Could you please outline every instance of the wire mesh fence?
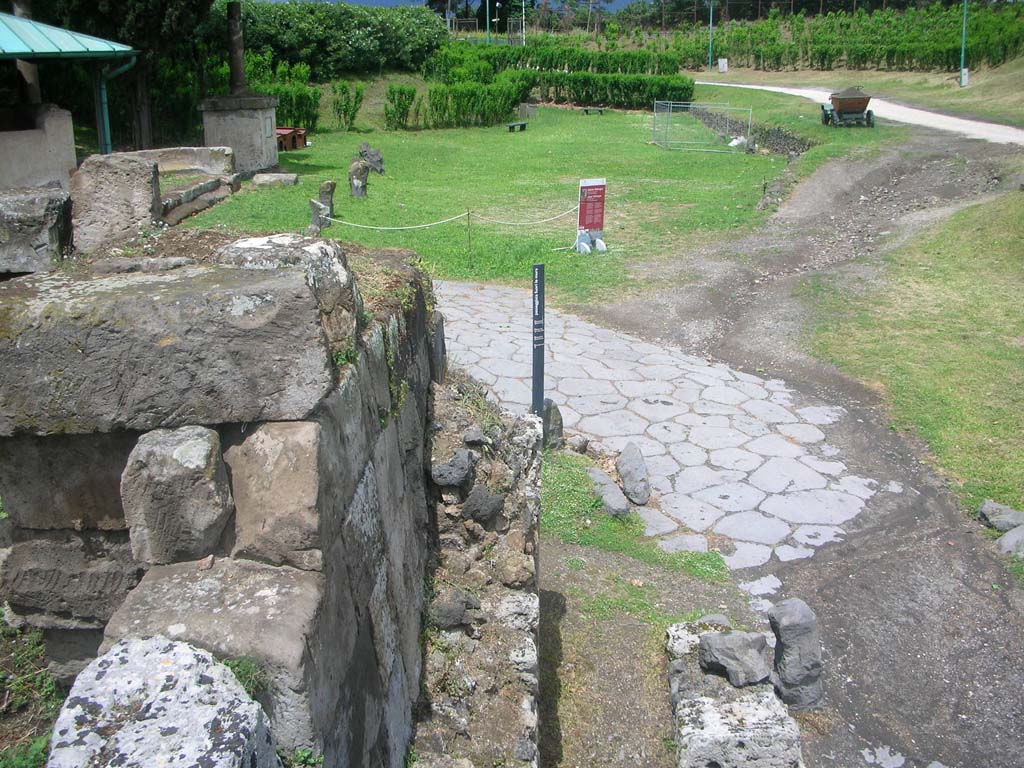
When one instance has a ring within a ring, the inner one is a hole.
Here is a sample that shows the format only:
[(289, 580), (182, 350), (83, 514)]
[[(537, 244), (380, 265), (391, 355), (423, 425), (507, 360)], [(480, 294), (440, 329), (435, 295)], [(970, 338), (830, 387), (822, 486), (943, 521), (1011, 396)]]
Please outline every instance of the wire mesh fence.
[(732, 153), (743, 153), (751, 147), (752, 107), (734, 107), (726, 104), (691, 102), (654, 101), (652, 142), (664, 149)]

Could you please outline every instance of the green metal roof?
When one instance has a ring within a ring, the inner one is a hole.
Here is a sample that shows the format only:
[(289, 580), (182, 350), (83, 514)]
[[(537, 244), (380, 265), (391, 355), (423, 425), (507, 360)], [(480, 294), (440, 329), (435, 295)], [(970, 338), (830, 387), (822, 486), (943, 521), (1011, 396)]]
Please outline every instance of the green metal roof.
[(137, 53), (130, 46), (67, 30), (5, 13), (0, 13), (0, 59), (105, 59), (131, 56)]

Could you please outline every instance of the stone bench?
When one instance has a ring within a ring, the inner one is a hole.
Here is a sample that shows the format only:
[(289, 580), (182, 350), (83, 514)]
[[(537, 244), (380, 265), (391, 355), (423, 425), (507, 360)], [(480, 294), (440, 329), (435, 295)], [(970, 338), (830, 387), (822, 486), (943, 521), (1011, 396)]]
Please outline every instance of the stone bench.
[(528, 124), (525, 120), (520, 122), (516, 122), (508, 123), (507, 126), (509, 132), (521, 131), (525, 131)]

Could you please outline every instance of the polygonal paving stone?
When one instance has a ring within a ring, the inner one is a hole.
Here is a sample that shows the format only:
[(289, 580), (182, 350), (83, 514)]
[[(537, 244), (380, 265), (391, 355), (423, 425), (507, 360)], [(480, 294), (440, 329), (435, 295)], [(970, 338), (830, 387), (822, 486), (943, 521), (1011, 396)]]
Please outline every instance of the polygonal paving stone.
[(683, 375), (680, 369), (671, 365), (641, 365), (634, 370), (644, 378), (648, 380), (673, 381)]
[(701, 399), (690, 405), (690, 407), (693, 412), (703, 415), (722, 415), (726, 416), (733, 415), (737, 415), (742, 412), (736, 407)]
[(701, 399), (702, 388), (697, 385), (684, 386), (676, 387), (673, 392), (673, 398), (679, 402), (690, 404), (694, 403)]
[(739, 381), (752, 383), (758, 385), (763, 385), (765, 381), (764, 378), (756, 375), (747, 373), (739, 370), (733, 369), (732, 372), (733, 376)]
[(646, 396), (631, 400), (627, 406), (630, 410), (651, 421), (662, 421), (671, 419), (687, 411), (687, 406), (665, 396)]
[(707, 488), (693, 493), (694, 497), (729, 512), (745, 511), (754, 509), (765, 497), (764, 493), (745, 482), (733, 482)]
[(507, 377), (518, 378), (531, 375), (531, 371), (530, 367), (519, 363), (514, 362), (506, 357), (502, 358), (484, 358), (477, 364), (482, 368), (494, 374), (499, 377)]
[(561, 378), (589, 378), (587, 371), (581, 366), (577, 364), (565, 362), (553, 362), (545, 364), (545, 375)]
[(482, 369), (475, 365), (466, 366), (466, 372), (473, 378), (487, 385), (493, 385), (497, 380), (496, 376)]
[(748, 399), (767, 399), (770, 393), (764, 387), (754, 383), (742, 381), (738, 381), (729, 385), (742, 393), (747, 395)]
[(688, 426), (699, 426), (728, 428), (730, 425), (730, 420), (728, 416), (710, 416), (693, 413), (687, 413), (673, 419), (678, 423)]
[(795, 424), (780, 424), (777, 428), (778, 432), (800, 443), (814, 443), (823, 441), (825, 437), (824, 433), (814, 425), (794, 423)]
[(756, 418), (766, 423), (774, 424), (779, 423), (791, 423), (797, 421), (797, 417), (787, 409), (773, 402), (762, 400), (750, 400), (743, 404), (742, 408)]
[(655, 457), (663, 455), (667, 452), (669, 446), (645, 436), (633, 435), (615, 436), (601, 439), (601, 443), (608, 452), (615, 454), (620, 453), (628, 443), (632, 442), (636, 444), (644, 457)]
[(877, 483), (875, 480), (854, 475), (848, 475), (833, 483), (830, 488), (840, 491), (851, 494), (865, 500), (871, 498), (876, 492)]
[(833, 457), (839, 455), (840, 451), (839, 448), (826, 443), (821, 445), (816, 449), (820, 452), (822, 456), (829, 457)]
[(800, 457), (800, 461), (820, 473), (832, 476), (837, 476), (846, 470), (846, 465), (838, 461), (829, 461), (810, 456)]
[(569, 406), (561, 403), (559, 406), (561, 416), (562, 416), (563, 427), (568, 428), (576, 427), (581, 417), (581, 415)]
[(764, 384), (765, 388), (773, 392), (784, 391), (782, 392), (789, 391), (784, 381), (779, 379), (769, 379)]
[(669, 553), (688, 552), (708, 552), (707, 540), (704, 536), (693, 534), (682, 533), (665, 539), (659, 540), (658, 545), (662, 550)]
[(578, 423), (578, 429), (600, 438), (629, 435), (642, 435), (649, 424), (640, 417), (628, 412), (623, 411), (612, 414), (605, 414), (585, 417)]
[(679, 527), (677, 522), (674, 521), (660, 512), (650, 507), (638, 507), (636, 511), (645, 524), (645, 535), (649, 537), (661, 535), (675, 530)]
[(734, 406), (744, 402), (751, 398), (732, 386), (720, 385), (705, 388), (700, 395), (703, 400)]
[(656, 455), (646, 459), (648, 471), (651, 478), (664, 477), (669, 477), (677, 473), (680, 469), (680, 465), (674, 458), (669, 455)]
[(623, 396), (630, 398), (659, 395), (672, 395), (675, 386), (670, 382), (660, 381), (640, 380), (642, 381), (614, 381), (614, 385)]
[(646, 365), (663, 365), (661, 364), (673, 365), (679, 362), (676, 356), (667, 354), (663, 352), (645, 354), (640, 361)]
[(817, 425), (828, 425), (840, 420), (846, 412), (844, 408), (835, 406), (812, 406), (799, 409), (797, 412), (804, 421)]
[(793, 534), (792, 538), (799, 543), (815, 547), (828, 543), (841, 540), (845, 535), (845, 531), (840, 527), (828, 525), (801, 525), (796, 528)]
[(730, 428), (714, 427), (695, 427), (690, 430), (689, 442), (710, 450), (725, 448), (737, 447), (749, 441), (751, 437), (741, 432)]
[(684, 524), (691, 530), (699, 532), (708, 528), (724, 515), (724, 512), (711, 505), (700, 502), (683, 493), (674, 493), (663, 496), (661, 500), (662, 511)]
[(709, 374), (707, 369), (699, 371), (688, 370), (685, 375), (685, 378), (696, 384), (704, 386), (715, 386), (722, 383), (722, 380), (717, 376)]
[(739, 541), (735, 543), (735, 553), (723, 557), (726, 564), (731, 570), (739, 570), (762, 565), (768, 562), (772, 553), (772, 548), (764, 545)]
[(730, 423), (733, 428), (743, 432), (753, 437), (759, 437), (771, 433), (771, 428), (763, 422), (745, 414), (731, 417)]
[(772, 458), (756, 471), (751, 474), (748, 480), (751, 484), (769, 493), (779, 493), (789, 490), (807, 490), (819, 488), (825, 488), (828, 483), (826, 478), (804, 464), (796, 460), (788, 458)]
[(694, 466), (682, 470), (675, 478), (675, 491), (682, 493), (694, 493), (705, 488), (743, 479), (745, 473), (728, 470), (714, 470), (705, 466)]
[(748, 450), (767, 457), (775, 457), (796, 458), (805, 454), (805, 449), (780, 435), (770, 434), (752, 440), (744, 446)]
[(783, 544), (775, 547), (775, 555), (783, 562), (787, 562), (810, 557), (814, 554), (814, 550), (810, 548), (801, 546), (795, 546), (787, 544)]
[(770, 395), (769, 402), (789, 408), (793, 405), (793, 395), (789, 392), (775, 392)]
[(761, 596), (774, 594), (783, 584), (774, 574), (770, 574), (748, 582), (739, 583), (738, 586), (743, 591), (755, 596)]
[(630, 368), (619, 362), (606, 360), (607, 358), (601, 357), (607, 367), (603, 367), (595, 365), (589, 369), (589, 374), (592, 378), (614, 382), (630, 380), (639, 382), (644, 380), (641, 375)]
[(763, 458), (748, 451), (738, 448), (717, 449), (711, 452), (709, 458), (711, 464), (727, 469), (749, 472), (755, 469), (764, 462)]
[(671, 477), (667, 476), (656, 476), (652, 475), (649, 481), (653, 492), (660, 496), (662, 496), (673, 493), (674, 489)]
[(689, 432), (689, 428), (672, 421), (664, 421), (651, 424), (646, 433), (653, 438), (668, 445), (685, 441)]
[(499, 378), (492, 386), (495, 394), (502, 402), (511, 403), (522, 405), (529, 405), (532, 401), (532, 389), (521, 381), (517, 379), (507, 378)]
[(790, 535), (791, 531), (790, 527), (778, 519), (755, 512), (741, 512), (741, 513), (729, 515), (719, 520), (713, 528), (716, 533), (738, 540), (770, 545), (778, 543)]
[(864, 501), (856, 496), (831, 490), (809, 490), (771, 496), (760, 505), (761, 510), (792, 523), (803, 524), (838, 525), (852, 519), (863, 509)]
[(569, 405), (582, 415), (593, 415), (615, 411), (621, 411), (626, 404), (626, 399), (618, 395), (587, 395), (583, 396), (569, 397), (567, 401)]
[(613, 385), (607, 381), (600, 381), (587, 378), (565, 378), (560, 381), (559, 391), (568, 396), (601, 395), (616, 395), (616, 391)]
[(688, 442), (684, 442), (677, 444), (672, 444), (669, 449), (672, 456), (683, 466), (697, 466), (705, 464), (708, 458), (707, 453), (702, 449)]

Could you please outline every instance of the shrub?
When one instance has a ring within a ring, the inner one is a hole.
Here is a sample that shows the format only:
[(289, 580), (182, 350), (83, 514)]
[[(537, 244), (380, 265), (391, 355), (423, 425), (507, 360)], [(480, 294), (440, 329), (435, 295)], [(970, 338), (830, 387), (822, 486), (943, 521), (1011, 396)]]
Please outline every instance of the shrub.
[(384, 110), (384, 117), (385, 127), (389, 130), (405, 129), (408, 125), (409, 114), (416, 97), (416, 91), (414, 87), (392, 83), (388, 85)]
[(250, 697), (255, 699), (267, 689), (268, 680), (266, 672), (260, 663), (248, 657), (241, 657), (222, 661), (234, 674), (239, 683)]
[(457, 82), (450, 85), (436, 85), (429, 88), (427, 115), (430, 126), (436, 128), (444, 128), (494, 125), (507, 119), (522, 101), (526, 100), (537, 79), (537, 74), (530, 72), (504, 72), (491, 85), (481, 85), (470, 82)]
[(692, 101), (694, 85), (693, 79), (680, 75), (657, 76), (600, 74), (563, 72), (541, 72), (537, 77), (541, 100), (582, 105), (599, 105), (631, 109), (637, 108), (642, 109), (650, 108), (655, 100), (678, 101)]
[(339, 81), (332, 84), (333, 98), (332, 106), (334, 114), (339, 126), (348, 131), (354, 127), (355, 119), (364, 99), (364, 86), (360, 83), (352, 87), (347, 81)]

